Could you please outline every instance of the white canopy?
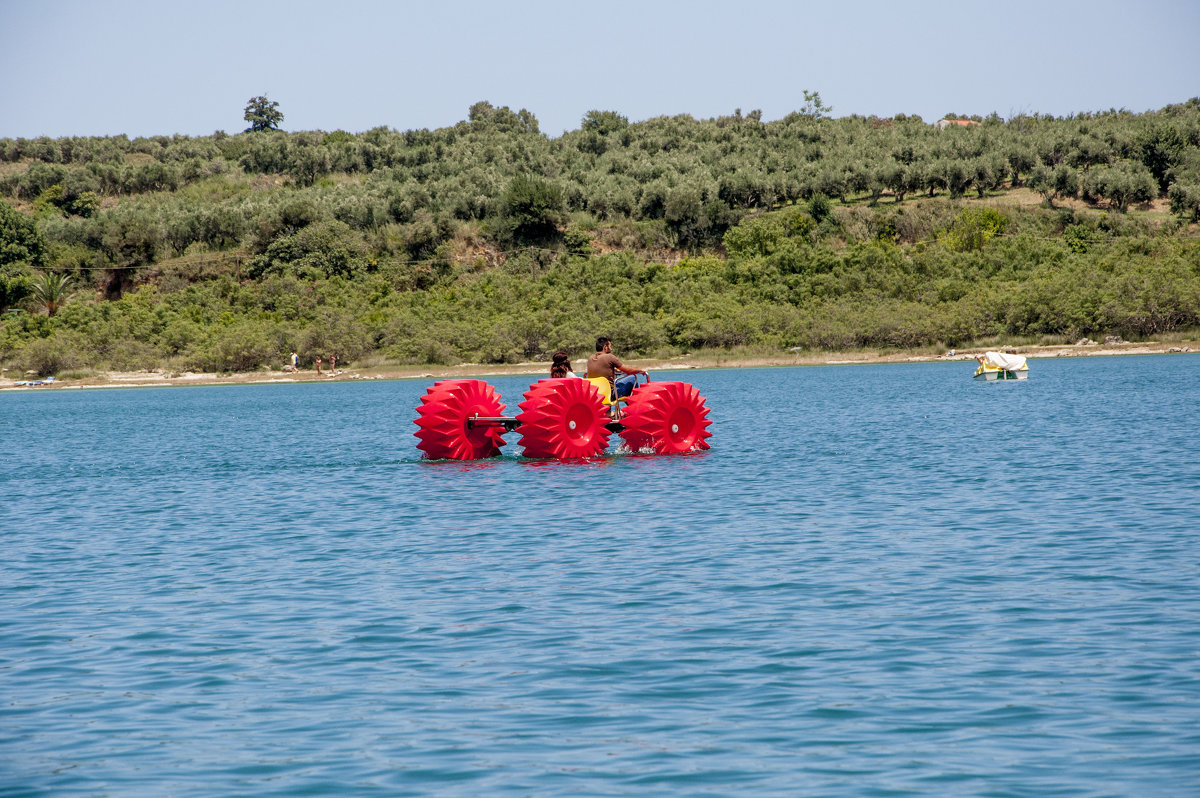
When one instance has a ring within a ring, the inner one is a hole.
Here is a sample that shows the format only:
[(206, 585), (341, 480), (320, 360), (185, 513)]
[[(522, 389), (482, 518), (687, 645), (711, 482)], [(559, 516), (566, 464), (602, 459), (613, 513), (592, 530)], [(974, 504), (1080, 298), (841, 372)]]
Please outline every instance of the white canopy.
[(1008, 371), (1016, 371), (1026, 369), (1026, 360), (1025, 356), (995, 352), (986, 352), (982, 361), (984, 365)]

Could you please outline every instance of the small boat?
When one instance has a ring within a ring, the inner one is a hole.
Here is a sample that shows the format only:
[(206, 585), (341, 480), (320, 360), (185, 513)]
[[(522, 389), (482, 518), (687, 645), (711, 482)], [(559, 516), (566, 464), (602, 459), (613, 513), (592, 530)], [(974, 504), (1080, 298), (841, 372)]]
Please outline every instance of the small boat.
[(988, 352), (976, 358), (980, 364), (974, 374), (974, 379), (987, 381), (1008, 380), (1024, 380), (1028, 378), (1028, 366), (1024, 356), (999, 352)]

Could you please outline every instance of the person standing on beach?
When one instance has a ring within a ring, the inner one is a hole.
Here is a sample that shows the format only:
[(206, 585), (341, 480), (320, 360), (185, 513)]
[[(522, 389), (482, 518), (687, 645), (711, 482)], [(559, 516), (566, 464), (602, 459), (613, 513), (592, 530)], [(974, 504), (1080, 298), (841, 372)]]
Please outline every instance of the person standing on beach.
[(298, 371), (298, 354), (295, 352), (291, 352), (291, 369), (293, 372)]
[(316, 372), (317, 376), (321, 376), (321, 369), (322, 359), (319, 355), (315, 357), (315, 362)]
[(336, 354), (330, 354), (330, 362), (329, 371), (331, 375), (336, 373), (336, 365), (337, 359)]

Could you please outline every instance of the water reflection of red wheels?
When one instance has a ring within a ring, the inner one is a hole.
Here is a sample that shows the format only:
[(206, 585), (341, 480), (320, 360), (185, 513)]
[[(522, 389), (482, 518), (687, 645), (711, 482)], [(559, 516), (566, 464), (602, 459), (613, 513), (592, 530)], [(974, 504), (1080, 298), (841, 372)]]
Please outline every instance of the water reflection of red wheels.
[(586, 379), (542, 379), (530, 387), (519, 406), (522, 411), (516, 418), (520, 423), (521, 441), (524, 456), (532, 458), (587, 458), (599, 454), (608, 444), (609, 432), (605, 426), (608, 420), (599, 393)]
[(660, 454), (672, 454), (710, 448), (707, 439), (712, 435), (707, 429), (712, 422), (707, 418), (709, 412), (704, 399), (695, 387), (682, 382), (657, 382), (638, 387), (631, 396), (622, 419), (625, 429), (619, 434), (633, 451), (649, 448)]
[(441, 380), (428, 388), (417, 410), (419, 416), (415, 421), (419, 428), (415, 434), (419, 441), (417, 448), (429, 459), (474, 460), (498, 455), (503, 444), (503, 426), (469, 426), (468, 421), (472, 416), (491, 417), (502, 416), (505, 408), (493, 387), (480, 380)]

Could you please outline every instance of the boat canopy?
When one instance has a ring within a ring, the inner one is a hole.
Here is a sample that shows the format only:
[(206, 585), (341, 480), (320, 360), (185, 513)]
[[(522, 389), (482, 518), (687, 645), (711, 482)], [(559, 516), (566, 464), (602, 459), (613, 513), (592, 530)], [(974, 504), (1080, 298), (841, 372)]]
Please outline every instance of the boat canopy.
[(1026, 360), (1026, 356), (991, 351), (993, 352), (986, 352), (981, 362), (984, 366), (1009, 371), (1019, 371), (1027, 368)]

